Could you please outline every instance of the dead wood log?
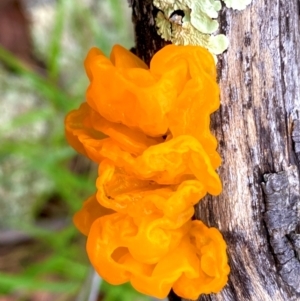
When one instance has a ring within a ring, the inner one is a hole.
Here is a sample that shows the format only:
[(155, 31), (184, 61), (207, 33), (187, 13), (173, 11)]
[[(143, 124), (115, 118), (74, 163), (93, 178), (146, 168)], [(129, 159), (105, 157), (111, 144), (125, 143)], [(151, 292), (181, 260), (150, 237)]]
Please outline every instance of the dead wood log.
[[(299, 190), (300, 124), (299, 114), (300, 98), (300, 0), (253, 0), (251, 5), (241, 12), (223, 8), (220, 14), (220, 32), (225, 33), (230, 41), (229, 49), (219, 57), (218, 70), (221, 93), (221, 107), (212, 117), (211, 127), (219, 142), (219, 151), (223, 159), (223, 163), (219, 171), (223, 184), (223, 193), (217, 197), (208, 196), (200, 202), (196, 209), (196, 217), (217, 228), (222, 232), (228, 245), (228, 253), (231, 270), (229, 281), (225, 288), (217, 294), (199, 296), (201, 301), (277, 301), (300, 300), (300, 263), (299, 259), (300, 247), (300, 194)], [(148, 63), (155, 52), (165, 45), (156, 32), (154, 20), (157, 10), (153, 8), (151, 0), (131, 0), (136, 36), (136, 53)]]

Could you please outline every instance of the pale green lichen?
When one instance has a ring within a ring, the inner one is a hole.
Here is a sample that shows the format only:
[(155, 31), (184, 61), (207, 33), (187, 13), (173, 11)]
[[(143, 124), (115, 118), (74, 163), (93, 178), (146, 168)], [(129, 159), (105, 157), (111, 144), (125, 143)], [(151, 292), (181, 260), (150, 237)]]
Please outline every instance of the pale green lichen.
[(246, 8), (246, 6), (250, 4), (252, 0), (224, 0), (225, 3), (227, 7), (239, 10), (242, 10)]
[(216, 55), (221, 53), (228, 48), (228, 41), (225, 35), (221, 34), (215, 36), (200, 32), (191, 22), (186, 21), (186, 16), (189, 15), (189, 11), (185, 13), (185, 16), (182, 20), (181, 16), (175, 15), (168, 20), (162, 12), (159, 12), (156, 19), (156, 23), (158, 28), (158, 32), (164, 40), (170, 41), (174, 44), (179, 45), (200, 45), (208, 49), (212, 54)]
[(170, 41), (174, 44), (179, 45), (200, 45), (208, 49), (212, 54), (216, 55), (221, 53), (228, 48), (228, 41), (225, 35), (221, 34), (215, 36), (199, 32), (190, 22), (186, 22), (183, 18), (182, 21), (178, 18), (172, 18), (177, 22), (172, 21), (170, 26), (170, 20), (167, 20), (162, 12), (159, 12), (157, 16), (156, 23), (158, 27), (158, 32), (164, 40)]
[[(222, 34), (218, 35), (210, 35), (217, 30), (219, 26), (218, 22), (214, 19), (218, 17), (218, 13), (221, 8), (221, 4), (219, 0), (154, 0), (153, 3), (157, 8), (161, 10), (156, 17), (156, 24), (158, 29), (158, 33), (166, 40), (178, 45), (199, 45), (208, 49), (212, 54), (216, 55), (221, 53), (228, 48), (228, 40), (226, 36)], [(236, 9), (244, 9), (252, 0), (224, 0), (227, 6)], [(184, 17), (175, 13), (178, 10), (183, 11)]]

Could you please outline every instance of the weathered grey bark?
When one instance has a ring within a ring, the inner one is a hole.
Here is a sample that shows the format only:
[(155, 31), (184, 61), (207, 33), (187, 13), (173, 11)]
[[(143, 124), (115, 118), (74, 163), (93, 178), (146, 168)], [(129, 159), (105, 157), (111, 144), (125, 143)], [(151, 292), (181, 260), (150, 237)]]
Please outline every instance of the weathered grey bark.
[[(211, 226), (216, 226), (223, 234), (228, 245), (228, 253), (231, 270), (228, 284), (220, 293), (200, 296), (200, 301), (277, 301), (300, 300), (300, 225), (299, 175), (300, 143), (300, 122), (298, 110), (300, 105), (300, 0), (253, 0), (251, 5), (241, 12), (223, 8), (220, 17), (221, 31), (227, 35), (230, 41), (229, 49), (220, 57), (218, 66), (221, 95), (221, 107), (212, 117), (212, 129), (219, 142), (219, 151), (223, 159), (223, 163), (219, 171), (223, 184), (223, 193), (217, 197), (207, 197), (196, 207), (196, 216)], [(133, 14), (137, 38), (136, 53), (148, 62), (153, 54), (164, 44), (154, 30), (153, 16), (157, 12), (152, 9), (151, 0), (132, 0)]]

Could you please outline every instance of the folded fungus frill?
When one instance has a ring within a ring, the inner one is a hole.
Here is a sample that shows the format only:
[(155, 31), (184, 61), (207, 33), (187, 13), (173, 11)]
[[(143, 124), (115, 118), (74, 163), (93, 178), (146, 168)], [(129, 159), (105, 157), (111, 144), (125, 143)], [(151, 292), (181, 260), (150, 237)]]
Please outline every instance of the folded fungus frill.
[(89, 53), (85, 62), (86, 71), (91, 83), (87, 91), (87, 102), (83, 103), (79, 109), (71, 111), (66, 118), (65, 125), (67, 140), (74, 149), (99, 164), (99, 174), (96, 184), (97, 192), (84, 203), (82, 209), (75, 214), (74, 223), (81, 232), (88, 236), (87, 250), (91, 263), (103, 278), (114, 285), (130, 281), (139, 292), (160, 298), (166, 297), (172, 288), (181, 297), (195, 299), (202, 293), (218, 292), (226, 284), (229, 271), (226, 253), (226, 245), (219, 231), (214, 228), (208, 228), (200, 221), (192, 221), (195, 204), (208, 193), (218, 195), (222, 189), (221, 182), (215, 170), (222, 162), (216, 150), (217, 141), (210, 131), (210, 114), (219, 108), (219, 90), (216, 80), (216, 70), (214, 60), (206, 49), (196, 46), (182, 46), (168, 45), (155, 54), (148, 68), (139, 58), (120, 46), (114, 46), (109, 60), (100, 50), (93, 48)]

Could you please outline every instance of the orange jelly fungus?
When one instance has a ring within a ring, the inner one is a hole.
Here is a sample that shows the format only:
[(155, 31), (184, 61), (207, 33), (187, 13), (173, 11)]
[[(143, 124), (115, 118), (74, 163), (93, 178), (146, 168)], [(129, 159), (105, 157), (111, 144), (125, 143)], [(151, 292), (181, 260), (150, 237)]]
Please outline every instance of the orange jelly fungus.
[(66, 136), (69, 143), (74, 149), (99, 164), (99, 174), (96, 184), (97, 192), (84, 203), (82, 209), (73, 216), (76, 227), (84, 234), (88, 236), (87, 251), (91, 262), (101, 277), (112, 284), (121, 284), (129, 281), (139, 292), (159, 298), (165, 298), (172, 288), (182, 298), (195, 299), (202, 293), (215, 293), (221, 290), (227, 282), (229, 271), (226, 253), (226, 245), (218, 229), (206, 227), (201, 221), (192, 220), (195, 204), (208, 193), (218, 195), (222, 189), (219, 177), (215, 170), (221, 164), (220, 156), (216, 151), (217, 141), (210, 131), (210, 116), (219, 106), (219, 89), (216, 83), (216, 68), (212, 56), (202, 47), (168, 45), (155, 54), (148, 68), (143, 61), (119, 45), (113, 47), (109, 60), (100, 50), (93, 48), (86, 57), (85, 66), (90, 83), (87, 93), (87, 102), (68, 114), (65, 122)]

